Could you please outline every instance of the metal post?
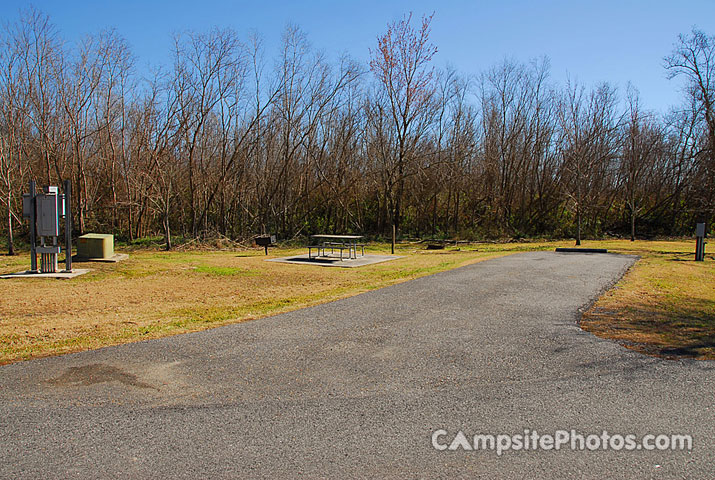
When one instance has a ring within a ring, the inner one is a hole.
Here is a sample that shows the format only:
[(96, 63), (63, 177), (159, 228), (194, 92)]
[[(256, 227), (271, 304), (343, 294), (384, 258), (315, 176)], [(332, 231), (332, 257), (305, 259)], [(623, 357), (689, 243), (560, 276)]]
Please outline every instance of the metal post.
[(37, 272), (37, 263), (36, 240), (36, 184), (34, 180), (30, 180), (30, 200), (31, 204), (30, 213), (30, 235), (31, 257), (31, 272)]
[(71, 201), (71, 180), (65, 180), (64, 184), (65, 202), (65, 218), (64, 222), (65, 226), (65, 272), (72, 272), (72, 224)]
[(705, 240), (704, 242), (705, 234), (705, 223), (698, 223), (696, 226), (696, 244), (695, 261), (704, 261), (704, 252)]

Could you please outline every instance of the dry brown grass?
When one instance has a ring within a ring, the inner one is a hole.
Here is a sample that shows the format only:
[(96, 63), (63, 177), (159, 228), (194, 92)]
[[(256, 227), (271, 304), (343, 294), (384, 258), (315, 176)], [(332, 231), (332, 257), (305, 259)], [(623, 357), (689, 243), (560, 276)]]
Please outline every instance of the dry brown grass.
[[(479, 244), (426, 252), (421, 245), (401, 245), (397, 253), (406, 258), (354, 269), (344, 269), (265, 262), (262, 250), (228, 251), (163, 252), (146, 250), (132, 252), (129, 260), (116, 264), (88, 264), (93, 272), (72, 280), (18, 279), (0, 281), (0, 364), (35, 357), (76, 351), (199, 330), (247, 320), (329, 301), (490, 258), (526, 250), (550, 250), (557, 246), (570, 246), (573, 242), (543, 242), (535, 243)], [(636, 344), (646, 342), (666, 348), (709, 342), (706, 347), (697, 347), (700, 357), (713, 358), (713, 261), (709, 255), (707, 262), (696, 265), (685, 255), (692, 250), (691, 242), (589, 242), (585, 245), (642, 255), (643, 259), (612, 292), (605, 295), (584, 318), (583, 327), (597, 334)], [(0, 258), (0, 274), (22, 270), (29, 264), (28, 255)], [(273, 249), (270, 258), (302, 253), (302, 249)], [(385, 244), (369, 247), (369, 253), (387, 253), (389, 249)]]
[(715, 265), (712, 255), (708, 255), (705, 262), (694, 262), (694, 242), (601, 242), (605, 247), (617, 252), (638, 254), (642, 258), (615, 287), (601, 297), (583, 317), (581, 323), (582, 328), (599, 336), (616, 340), (627, 347), (641, 352), (670, 358), (689, 357), (700, 359), (715, 359)]

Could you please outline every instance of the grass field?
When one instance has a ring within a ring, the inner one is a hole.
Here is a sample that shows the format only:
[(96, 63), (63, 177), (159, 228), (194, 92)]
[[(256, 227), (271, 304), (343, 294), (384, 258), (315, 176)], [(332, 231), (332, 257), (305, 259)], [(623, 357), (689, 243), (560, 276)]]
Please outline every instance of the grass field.
[[(178, 251), (169, 253), (152, 250), (131, 251), (129, 260), (115, 264), (77, 264), (92, 269), (90, 273), (71, 280), (17, 279), (0, 281), (0, 363), (75, 351), (199, 330), (247, 320), (325, 302), (495, 257), (528, 250), (551, 250), (557, 246), (572, 246), (572, 241), (494, 244), (480, 243), (428, 252), (421, 244), (401, 244), (396, 253), (406, 258), (354, 269), (327, 268), (266, 262), (262, 249), (235, 251)], [(628, 346), (649, 353), (715, 359), (715, 263), (710, 254), (703, 263), (692, 262), (693, 242), (656, 242), (592, 241), (583, 245), (639, 255), (643, 258), (613, 290), (602, 297), (584, 317), (583, 326), (597, 335), (616, 338)], [(27, 269), (29, 254), (0, 258), (0, 274)], [(303, 249), (271, 249), (271, 257), (304, 253)], [(366, 253), (389, 253), (389, 245), (370, 245)]]

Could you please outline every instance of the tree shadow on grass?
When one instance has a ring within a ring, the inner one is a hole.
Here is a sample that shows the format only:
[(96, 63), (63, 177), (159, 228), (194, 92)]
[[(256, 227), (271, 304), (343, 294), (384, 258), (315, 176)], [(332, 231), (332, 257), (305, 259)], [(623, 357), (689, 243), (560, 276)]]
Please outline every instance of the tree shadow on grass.
[(715, 360), (715, 317), (712, 301), (699, 298), (687, 298), (678, 303), (675, 307), (671, 304), (668, 309), (655, 309), (652, 305), (638, 304), (619, 309), (606, 309), (594, 307), (584, 314), (581, 324), (583, 329), (603, 338), (608, 338), (616, 341), (625, 347), (642, 353), (671, 359), (686, 358), (695, 358), (703, 360)]
[(688, 345), (689, 346), (674, 347), (662, 348), (659, 350), (659, 354), (667, 357), (685, 357), (696, 358), (702, 355), (703, 351), (715, 347), (715, 340), (711, 340), (711, 341), (704, 343)]
[(666, 261), (672, 262), (687, 263), (695, 262), (694, 257), (694, 253), (690, 254), (684, 254), (683, 256), (687, 258), (671, 258)]

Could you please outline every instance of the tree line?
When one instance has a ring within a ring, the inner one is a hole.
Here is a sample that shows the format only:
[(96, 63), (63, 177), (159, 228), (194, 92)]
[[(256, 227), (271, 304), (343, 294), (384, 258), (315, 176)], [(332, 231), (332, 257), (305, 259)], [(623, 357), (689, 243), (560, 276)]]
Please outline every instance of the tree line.
[(300, 28), (290, 26), (285, 29), (278, 55), (268, 59), (259, 36), (242, 39), (229, 28), (175, 35), (171, 65), (140, 74), (130, 46), (116, 30), (86, 36), (74, 46), (65, 42), (46, 14), (28, 9), (17, 22), (6, 25), (0, 39), (0, 193), (5, 219), (0, 225), (12, 254), (16, 238), (27, 234), (22, 219), (22, 195), (30, 178), (45, 186), (72, 180), (74, 224), (78, 234), (90, 231), (111, 232), (128, 241), (160, 234), (169, 250), (173, 237), (246, 239), (265, 232), (289, 239), (303, 234), (357, 232), (378, 236), (396, 229), (399, 235), (481, 238), (542, 236), (567, 237), (618, 235), (690, 235), (696, 221), (712, 222), (714, 209), (715, 147), (715, 39), (697, 30), (680, 37), (663, 64), (668, 75), (685, 78), (687, 87), (682, 106), (664, 114), (645, 110), (633, 85), (621, 93), (607, 82), (588, 88), (573, 81), (560, 86), (550, 79), (547, 58), (525, 63), (507, 60), (472, 78), (432, 65), (437, 48), (430, 40), (431, 16), (415, 20), (409, 15), (392, 23), (378, 39), (366, 66), (344, 56), (335, 61), (313, 48)]

